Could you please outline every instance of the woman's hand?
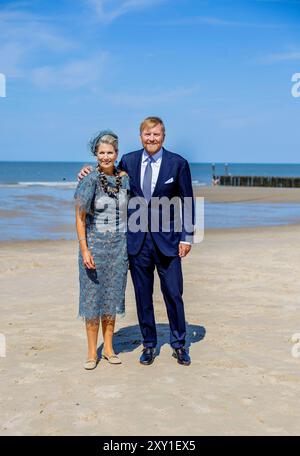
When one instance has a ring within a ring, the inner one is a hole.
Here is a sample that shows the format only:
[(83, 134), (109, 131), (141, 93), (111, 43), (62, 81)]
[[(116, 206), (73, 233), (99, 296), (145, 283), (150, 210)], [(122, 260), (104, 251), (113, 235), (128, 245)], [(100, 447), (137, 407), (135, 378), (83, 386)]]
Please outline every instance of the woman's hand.
[(82, 254), (83, 262), (86, 268), (91, 269), (96, 269), (96, 268), (93, 257), (91, 253), (88, 249), (87, 249), (82, 252)]

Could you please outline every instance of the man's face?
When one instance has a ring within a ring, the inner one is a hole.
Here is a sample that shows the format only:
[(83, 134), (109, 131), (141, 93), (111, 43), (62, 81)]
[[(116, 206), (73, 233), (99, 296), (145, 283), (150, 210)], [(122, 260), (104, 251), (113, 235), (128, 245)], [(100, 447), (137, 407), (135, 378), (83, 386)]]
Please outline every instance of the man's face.
[(144, 148), (150, 156), (158, 152), (161, 148), (164, 141), (164, 135), (163, 128), (161, 124), (157, 124), (156, 126), (142, 130), (141, 136), (141, 140)]

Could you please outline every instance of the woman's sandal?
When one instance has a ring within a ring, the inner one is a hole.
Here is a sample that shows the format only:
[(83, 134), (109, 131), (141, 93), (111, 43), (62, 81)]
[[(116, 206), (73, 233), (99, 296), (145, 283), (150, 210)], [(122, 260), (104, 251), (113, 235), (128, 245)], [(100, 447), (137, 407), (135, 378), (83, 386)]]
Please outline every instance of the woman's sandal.
[(95, 369), (98, 363), (98, 358), (96, 359), (88, 359), (84, 364), (84, 369), (88, 370), (92, 370)]
[(102, 354), (102, 358), (107, 360), (110, 364), (122, 364), (122, 362), (119, 357), (115, 354), (108, 357), (104, 354)]

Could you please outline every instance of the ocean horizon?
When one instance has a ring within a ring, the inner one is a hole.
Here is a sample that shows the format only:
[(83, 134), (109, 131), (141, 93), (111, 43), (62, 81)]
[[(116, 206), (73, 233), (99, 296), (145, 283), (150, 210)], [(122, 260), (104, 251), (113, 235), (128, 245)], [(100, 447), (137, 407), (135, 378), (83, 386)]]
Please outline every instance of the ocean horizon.
[[(30, 161), (1, 161), (0, 166), (0, 237), (1, 241), (15, 240), (54, 239), (75, 239), (74, 209), (73, 196), (77, 183), (76, 179), (78, 172), (84, 164), (94, 164), (90, 162), (66, 162), (48, 161), (44, 162)], [(245, 203), (216, 203), (205, 201), (204, 216), (205, 228), (231, 228), (282, 225), (300, 222), (300, 204), (294, 203), (273, 204), (249, 202)], [(286, 176), (293, 177), (300, 177), (300, 164), (215, 163), (215, 175), (225, 174), (225, 165), (229, 174), (236, 175)], [(193, 185), (202, 187), (211, 185), (212, 173), (212, 163), (190, 163)]]
[[(94, 166), (96, 162), (88, 161), (0, 161), (0, 185), (55, 185), (67, 185), (71, 183), (76, 184), (76, 177), (78, 172), (84, 164)], [(212, 177), (212, 166), (214, 163), (216, 175), (223, 175), (227, 172), (230, 175), (269, 176), (286, 177), (300, 177), (300, 164), (284, 163), (248, 163), (190, 162), (193, 184), (198, 185), (210, 185)]]

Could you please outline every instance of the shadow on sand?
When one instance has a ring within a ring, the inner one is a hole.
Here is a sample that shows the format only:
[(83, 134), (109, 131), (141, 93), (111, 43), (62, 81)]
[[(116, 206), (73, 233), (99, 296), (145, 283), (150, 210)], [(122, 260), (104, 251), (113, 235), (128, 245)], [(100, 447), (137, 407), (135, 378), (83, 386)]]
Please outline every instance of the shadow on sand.
[[(138, 346), (142, 345), (142, 339), (139, 325), (132, 325), (119, 329), (114, 335), (114, 348), (116, 354), (134, 351)], [(204, 327), (186, 323), (187, 327), (187, 332), (185, 348), (189, 351), (190, 346), (194, 343), (201, 341), (205, 337), (206, 331)], [(168, 324), (160, 323), (156, 325), (158, 342), (156, 349), (156, 354), (159, 355), (162, 345), (170, 343), (170, 330)], [(98, 356), (101, 357), (103, 346), (103, 342), (98, 349)]]

